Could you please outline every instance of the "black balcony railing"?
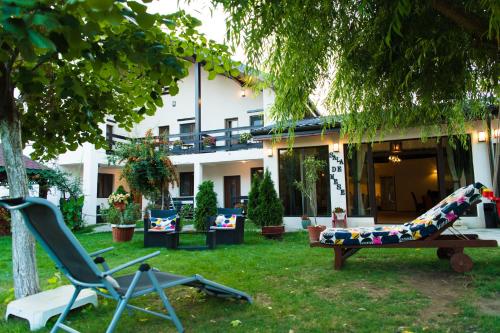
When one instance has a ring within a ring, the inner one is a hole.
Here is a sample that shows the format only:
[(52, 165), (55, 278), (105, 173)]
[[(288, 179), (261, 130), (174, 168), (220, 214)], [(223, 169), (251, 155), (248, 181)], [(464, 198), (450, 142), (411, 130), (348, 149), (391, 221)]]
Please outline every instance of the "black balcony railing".
[[(242, 127), (204, 131), (192, 133), (173, 134), (163, 137), (155, 137), (159, 147), (168, 150), (173, 155), (189, 154), (208, 153), (220, 151), (231, 151), (255, 148), (262, 148), (262, 142), (254, 141), (250, 134), (250, 130), (260, 127), (258, 126), (247, 126)], [(121, 135), (112, 134), (107, 137), (110, 147), (107, 153), (112, 153), (113, 148), (117, 142), (125, 142), (131, 139)]]

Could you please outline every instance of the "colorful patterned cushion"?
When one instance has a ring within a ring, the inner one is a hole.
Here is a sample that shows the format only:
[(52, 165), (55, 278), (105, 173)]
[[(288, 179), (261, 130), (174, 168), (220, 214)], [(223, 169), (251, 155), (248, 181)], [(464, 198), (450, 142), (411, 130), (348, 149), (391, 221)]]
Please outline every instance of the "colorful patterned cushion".
[(346, 245), (363, 245), (372, 244), (377, 245), (397, 243), (425, 238), (458, 219), (470, 206), (480, 201), (482, 189), (486, 187), (479, 183), (476, 183), (459, 189), (454, 192), (428, 211), (412, 221), (402, 225), (349, 228), (329, 228), (322, 232), (320, 236), (320, 242), (325, 244)]
[(177, 220), (178, 216), (176, 215), (175, 215), (165, 218), (151, 218), (151, 227), (148, 231), (175, 231), (176, 218)]
[(236, 223), (237, 215), (233, 214), (234, 215), (222, 215), (222, 214), (217, 216), (215, 220), (214, 225), (209, 228), (213, 230), (222, 229), (235, 229), (236, 227)]

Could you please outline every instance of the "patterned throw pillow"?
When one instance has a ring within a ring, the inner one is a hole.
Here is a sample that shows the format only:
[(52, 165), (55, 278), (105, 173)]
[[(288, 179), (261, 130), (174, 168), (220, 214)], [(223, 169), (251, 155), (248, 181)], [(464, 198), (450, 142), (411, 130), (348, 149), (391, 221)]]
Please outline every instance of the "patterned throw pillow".
[(165, 218), (151, 218), (151, 226), (150, 231), (174, 231), (175, 229), (176, 219), (179, 217), (176, 215), (175, 215)]
[(225, 215), (221, 214), (216, 217), (214, 224), (216, 224), (211, 228), (224, 229), (233, 229), (236, 227), (236, 223), (237, 215), (233, 214), (234, 215)]

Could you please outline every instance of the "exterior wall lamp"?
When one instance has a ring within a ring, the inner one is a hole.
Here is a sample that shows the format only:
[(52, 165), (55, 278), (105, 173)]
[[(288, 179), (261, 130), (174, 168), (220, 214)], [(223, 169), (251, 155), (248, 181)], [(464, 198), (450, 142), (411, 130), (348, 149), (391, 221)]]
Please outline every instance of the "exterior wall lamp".
[(333, 146), (333, 152), (339, 152), (340, 148), (339, 143), (334, 143)]
[(478, 134), (478, 142), (485, 142), (486, 140), (486, 132), (484, 131), (479, 131)]
[(266, 153), (268, 157), (272, 157), (273, 155), (273, 150), (272, 148), (268, 148), (266, 152)]
[(246, 96), (246, 93), (245, 88), (242, 88), (240, 92), (240, 96), (243, 98), (247, 97)]
[(500, 129), (496, 129), (492, 130), (492, 137), (495, 138), (500, 138)]

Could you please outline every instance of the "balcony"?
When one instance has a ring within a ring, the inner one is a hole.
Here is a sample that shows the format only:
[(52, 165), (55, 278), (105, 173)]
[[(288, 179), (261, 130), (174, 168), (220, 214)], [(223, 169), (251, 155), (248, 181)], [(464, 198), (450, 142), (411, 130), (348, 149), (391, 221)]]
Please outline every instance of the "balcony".
[[(258, 128), (260, 126), (248, 126), (244, 127), (240, 127), (224, 129), (211, 130), (192, 133), (170, 134), (164, 137), (155, 137), (160, 148), (168, 150), (171, 155), (210, 153), (221, 151), (232, 151), (256, 148), (262, 148), (262, 142), (254, 141), (250, 134), (250, 130)], [(114, 146), (118, 143), (130, 140), (128, 137), (115, 134), (108, 134), (107, 139), (111, 149), (106, 152), (110, 155)]]

